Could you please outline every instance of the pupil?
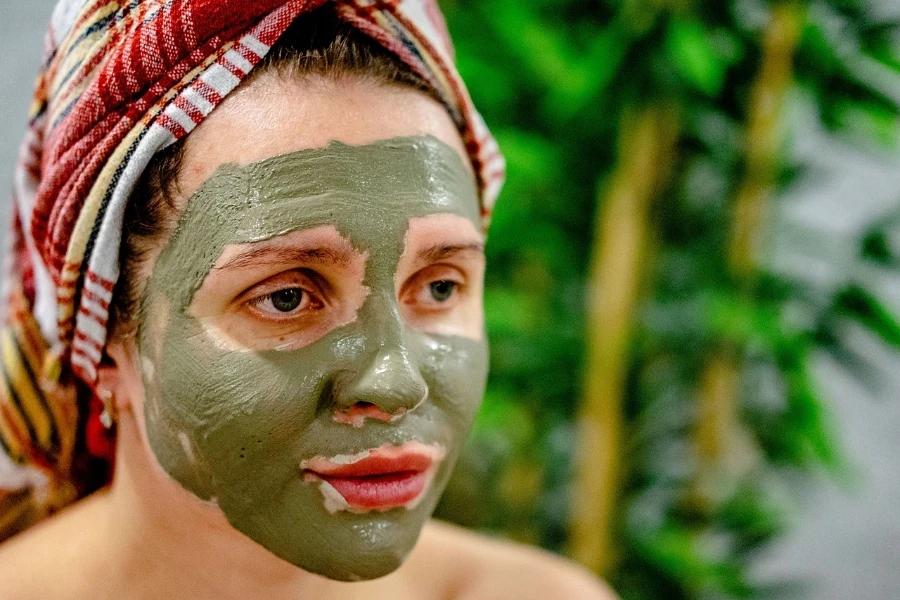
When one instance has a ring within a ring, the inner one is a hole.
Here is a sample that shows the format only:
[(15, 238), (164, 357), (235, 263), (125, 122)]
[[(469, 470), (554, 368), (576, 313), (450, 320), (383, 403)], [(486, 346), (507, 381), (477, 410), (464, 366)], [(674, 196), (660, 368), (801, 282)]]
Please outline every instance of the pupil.
[(432, 297), (439, 302), (446, 301), (451, 296), (455, 286), (455, 282), (444, 280), (433, 282), (430, 285)]
[(298, 307), (302, 299), (302, 290), (294, 287), (289, 289), (281, 290), (276, 292), (271, 295), (271, 300), (275, 309), (282, 312), (290, 312)]

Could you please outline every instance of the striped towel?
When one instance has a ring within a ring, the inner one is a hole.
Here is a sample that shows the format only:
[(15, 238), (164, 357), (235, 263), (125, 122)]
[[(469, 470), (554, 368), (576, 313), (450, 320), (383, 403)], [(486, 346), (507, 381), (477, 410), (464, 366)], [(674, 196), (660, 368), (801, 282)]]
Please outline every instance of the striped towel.
[[(91, 469), (90, 455), (105, 454), (97, 400), (92, 393), (105, 343), (112, 292), (119, 273), (118, 258), (126, 201), (153, 154), (188, 134), (242, 81), (297, 16), (323, 4), (327, 0), (61, 0), (53, 15), (15, 179), (12, 232), (6, 254), (0, 349), (0, 541), (85, 494), (84, 474)], [(479, 180), (485, 226), (504, 175), (504, 163), (496, 145), (474, 107), (454, 65), (452, 46), (435, 0), (333, 0), (340, 17), (390, 50), (433, 86), (459, 128)]]

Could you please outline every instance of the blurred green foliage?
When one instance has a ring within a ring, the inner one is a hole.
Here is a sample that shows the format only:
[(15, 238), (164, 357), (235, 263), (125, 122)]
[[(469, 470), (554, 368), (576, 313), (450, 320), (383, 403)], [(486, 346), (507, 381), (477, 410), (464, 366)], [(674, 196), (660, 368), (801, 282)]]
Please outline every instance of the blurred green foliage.
[[(781, 474), (804, 475), (823, 467), (838, 475), (845, 466), (831, 436), (825, 406), (810, 368), (816, 353), (830, 352), (846, 365), (865, 365), (866, 359), (844, 344), (844, 330), (850, 321), (900, 348), (900, 324), (866, 279), (850, 272), (838, 288), (821, 287), (761, 268), (749, 278), (736, 276), (727, 261), (735, 195), (748, 177), (748, 107), (761, 67), (763, 41), (773, 0), (442, 0), (463, 76), (508, 160), (508, 181), (491, 224), (485, 305), (492, 348), (492, 370), (485, 402), (469, 444), (439, 509), (438, 516), (558, 551), (566, 550), (577, 406), (582, 395), (586, 280), (598, 199), (617, 162), (616, 145), (623, 114), (657, 101), (678, 106), (681, 131), (672, 177), (653, 207), (653, 250), (641, 276), (646, 281), (630, 344), (625, 409), (624, 473), (616, 526), (617, 568), (609, 577), (623, 598), (755, 597), (759, 592), (746, 573), (754, 553), (785, 528), (787, 512), (771, 481)], [(897, 144), (899, 110), (881, 82), (900, 75), (899, 23), (876, 22), (863, 2), (855, 0), (798, 0), (806, 15), (792, 61), (794, 93), (811, 99), (821, 121), (832, 132), (865, 143)], [(697, 421), (696, 390), (707, 361), (725, 346), (740, 349), (740, 417), (752, 449), (749, 465), (731, 477), (713, 502), (699, 507), (690, 497), (699, 468), (690, 437)], [(882, 219), (859, 240), (859, 259), (885, 269), (900, 266), (899, 217)], [(777, 147), (771, 175), (774, 198), (804, 174), (803, 168)], [(778, 135), (786, 147), (791, 129)]]

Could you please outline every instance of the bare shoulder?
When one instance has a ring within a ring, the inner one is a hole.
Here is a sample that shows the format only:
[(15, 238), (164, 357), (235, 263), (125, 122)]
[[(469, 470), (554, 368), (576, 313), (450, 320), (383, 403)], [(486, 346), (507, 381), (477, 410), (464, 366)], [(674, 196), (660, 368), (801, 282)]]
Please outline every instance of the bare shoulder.
[(91, 556), (89, 531), (96, 527), (97, 497), (79, 501), (59, 514), (38, 524), (0, 544), (0, 579), (3, 583), (3, 600), (33, 600), (51, 598), (76, 598), (81, 585), (89, 575), (90, 563), (83, 560), (84, 556)]
[[(438, 557), (443, 557), (443, 563), (453, 565), (447, 575), (450, 579), (449, 596), (458, 600), (551, 599), (615, 600), (617, 597), (612, 590), (593, 575), (576, 564), (536, 548), (493, 539), (445, 523), (433, 522), (427, 526), (423, 535), (420, 562), (429, 563)], [(432, 569), (426, 564), (419, 564), (428, 572), (435, 573), (437, 561)]]

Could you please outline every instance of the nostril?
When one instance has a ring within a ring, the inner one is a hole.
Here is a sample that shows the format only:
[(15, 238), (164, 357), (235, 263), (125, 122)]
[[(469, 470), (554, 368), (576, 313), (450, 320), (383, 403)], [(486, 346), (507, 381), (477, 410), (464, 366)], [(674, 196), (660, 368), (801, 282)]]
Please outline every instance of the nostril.
[(377, 411), (382, 411), (375, 403), (367, 401), (359, 401), (352, 407), (360, 411), (366, 412)]

